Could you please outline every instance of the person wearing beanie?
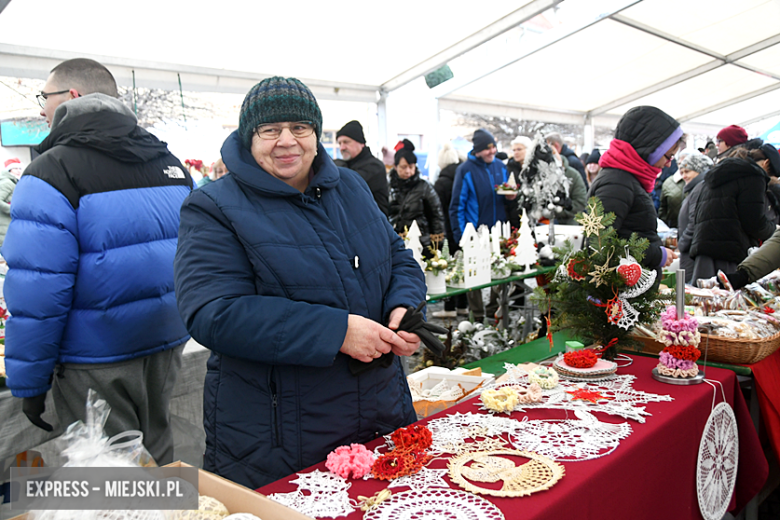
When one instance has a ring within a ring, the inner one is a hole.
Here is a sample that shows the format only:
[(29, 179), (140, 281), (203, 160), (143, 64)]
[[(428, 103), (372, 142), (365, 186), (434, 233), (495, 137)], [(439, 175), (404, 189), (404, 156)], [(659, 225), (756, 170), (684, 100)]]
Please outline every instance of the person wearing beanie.
[(19, 158), (13, 158), (5, 161), (3, 169), (0, 172), (0, 247), (4, 241), (8, 227), (11, 221), (11, 202), (12, 196), (18, 181), (22, 173), (22, 166)]
[[(52, 70), (38, 98), (51, 133), (34, 149), (39, 154), (27, 167), (15, 187), (10, 206), (12, 218), (1, 251), (8, 265), (4, 293), (9, 313), (5, 341), (6, 382), (28, 420), (37, 427), (52, 432), (46, 411), (49, 391), (61, 429), (87, 418), (86, 398), (92, 390), (111, 408), (103, 429), (108, 437), (134, 430), (141, 432), (144, 445), (159, 466), (174, 461), (174, 436), (169, 405), (182, 362), (182, 351), (190, 337), (177, 309), (172, 268), (178, 236), (181, 204), (192, 191), (193, 181), (184, 165), (152, 134), (140, 127), (133, 111), (118, 98), (115, 78), (105, 66), (91, 59), (77, 58), (60, 62)], [(27, 437), (41, 439), (40, 435), (24, 432)]]
[(587, 181), (587, 186), (591, 185), (601, 170), (601, 168), (599, 165), (599, 161), (601, 157), (600, 151), (595, 147), (588, 156), (585, 165)]
[(693, 280), (715, 276), (718, 270), (733, 272), (748, 255), (748, 251), (770, 237), (775, 230), (775, 219), (779, 209), (774, 209), (775, 215), (770, 216), (767, 210), (769, 176), (762, 166), (766, 164), (765, 155), (760, 148), (749, 149), (741, 144), (728, 149), (714, 167), (708, 171), (704, 180), (690, 195), (691, 203), (696, 205), (695, 220), (689, 221), (688, 226), (693, 226), (693, 234), (689, 253), (694, 262)]
[[(438, 160), (439, 174), (434, 185), (434, 190), (439, 198), (444, 214), (445, 232), (449, 250), (452, 255), (460, 249), (459, 244), (453, 238), (452, 226), (450, 221), (449, 210), (452, 193), (452, 189), (457, 168), (463, 161), (465, 157), (457, 151), (451, 142), (446, 142), (439, 151)], [(437, 318), (455, 318), (459, 314), (468, 316), (468, 306), (466, 294), (461, 294), (444, 300), (444, 310), (433, 312), (431, 316)]]
[[(714, 163), (708, 155), (703, 154), (691, 153), (682, 158), (680, 164), (680, 171), (685, 184), (683, 188), (683, 200), (678, 213), (678, 241), (677, 245), (680, 268), (685, 270), (685, 283), (691, 283), (694, 267), (694, 262), (690, 255), (690, 247), (693, 237), (694, 226), (689, 224), (694, 221), (698, 202), (698, 195), (697, 186), (704, 180), (705, 176)], [(695, 196), (689, 196), (695, 193)]]
[(725, 153), (731, 148), (747, 142), (748, 140), (748, 136), (745, 129), (736, 125), (730, 125), (720, 130), (717, 135), (716, 144), (719, 156)]
[(181, 207), (180, 237), (173, 265), (178, 308), (194, 339), (213, 351), (204, 387), (205, 469), (254, 489), (324, 460), (335, 447), (352, 443), (365, 443), (417, 420), (400, 358), (416, 352), (421, 338), (398, 328), (408, 309), (425, 301), (426, 287), (422, 270), (377, 205), (364, 180), (355, 171), (337, 166), (319, 141), (322, 120), (320, 107), (308, 87), (295, 78), (272, 77), (259, 82), (246, 94), (237, 129), (224, 142), (220, 154), (230, 174), (193, 192)]
[[(453, 239), (459, 243), (466, 225), (470, 222), (477, 230), (482, 224), (492, 228), (496, 222), (503, 222), (507, 220), (507, 207), (516, 195), (506, 196), (496, 194), (495, 186), (507, 183), (507, 173), (505, 165), (495, 158), (497, 151), (496, 142), (492, 134), (484, 129), (479, 129), (474, 132), (472, 140), (473, 146), (466, 161), (458, 167), (455, 175), (449, 210), (450, 221), (453, 232)], [(480, 291), (470, 291), (468, 295), (470, 307), (476, 320), (481, 321), (485, 316), (486, 310), (488, 316), (492, 317), (491, 311), (499, 308), (494, 293), (491, 293), (491, 302), (485, 310)]]
[(659, 109), (651, 106), (638, 106), (627, 111), (617, 124), (614, 139), (610, 142), (609, 149), (603, 153), (599, 161), (602, 170), (591, 184), (588, 197), (597, 197), (602, 201), (605, 213), (614, 213), (616, 218), (613, 226), (620, 238), (628, 239), (634, 233), (650, 241), (642, 262), (645, 267), (658, 270), (671, 264), (675, 257), (675, 252), (662, 246), (661, 240), (657, 233), (657, 220), (655, 208), (651, 195), (658, 175), (664, 166), (669, 166), (678, 148), (683, 133), (678, 121)]
[(366, 182), (380, 210), (387, 216), (389, 209), (389, 191), (386, 170), (383, 161), (374, 157), (366, 143), (362, 125), (359, 121), (353, 120), (344, 125), (336, 134), (338, 144), (343, 158), (335, 161), (338, 166), (345, 167), (357, 172)]
[(389, 220), (398, 234), (404, 234), (416, 220), (422, 237), (420, 239), (426, 254), (429, 246), (440, 249), (443, 242), (445, 229), (444, 224), (444, 217), (439, 199), (432, 186), (424, 179), (420, 177), (420, 173), (417, 167), (417, 158), (414, 152), (415, 147), (409, 140), (405, 139), (400, 142), (394, 157), (395, 166), (390, 172), (390, 199)]

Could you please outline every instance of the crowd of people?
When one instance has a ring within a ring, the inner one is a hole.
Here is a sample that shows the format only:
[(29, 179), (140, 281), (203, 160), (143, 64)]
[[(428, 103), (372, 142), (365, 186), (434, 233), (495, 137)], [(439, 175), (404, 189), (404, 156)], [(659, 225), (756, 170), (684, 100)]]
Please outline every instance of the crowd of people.
[[(454, 252), (467, 225), (519, 224), (520, 207), (515, 194), (498, 195), (495, 187), (521, 177), (534, 153), (545, 153), (565, 177), (567, 206), (550, 218), (571, 225), (593, 195), (616, 217), (614, 226), (621, 238), (636, 233), (651, 242), (642, 262), (652, 270), (671, 265), (678, 253), (658, 237), (658, 217), (678, 231), (680, 260), (695, 279), (724, 269), (735, 285), (743, 285), (780, 264), (779, 152), (735, 126), (722, 129), (712, 147), (689, 151), (679, 122), (656, 107), (634, 107), (621, 118), (608, 148), (577, 156), (558, 133), (546, 135), (543, 144), (517, 135), (505, 164), (489, 130), (477, 129), (465, 157), (447, 142), (438, 155), (439, 176), (433, 186), (421, 176), (413, 143), (404, 139), (395, 148), (390, 171), (369, 150), (361, 123), (350, 120), (336, 134), (342, 159), (333, 161), (321, 143), (323, 113), (310, 89), (296, 78), (271, 77), (251, 87), (240, 109), (238, 127), (222, 144), (221, 158), (208, 167), (198, 160), (179, 161), (158, 138), (138, 126), (135, 115), (117, 99), (116, 81), (106, 67), (90, 59), (72, 59), (55, 66), (38, 99), (51, 132), (38, 148), (40, 155), (22, 172), (18, 161), (7, 161), (0, 175), (2, 254), (9, 266), (4, 289), (9, 311), (6, 345), (7, 383), (33, 425), (52, 430), (43, 416), (49, 390), (61, 425), (84, 419), (87, 390), (94, 389), (112, 407), (105, 433), (142, 430), (146, 447), (160, 465), (172, 461), (173, 445), (168, 404), (180, 366), (183, 346), (191, 337), (211, 350), (204, 390), (205, 468), (254, 489), (321, 461), (337, 445), (364, 443), (416, 420), (401, 360), (419, 350), (420, 336), (404, 328), (404, 320), (426, 297), (425, 277), (401, 238), (416, 220), (426, 245), (438, 248), (445, 238)], [(476, 320), (492, 317), (498, 306), (494, 292), (486, 306), (479, 290), (446, 302), (439, 318), (472, 312)], [(766, 245), (748, 259), (748, 251), (765, 241)]]

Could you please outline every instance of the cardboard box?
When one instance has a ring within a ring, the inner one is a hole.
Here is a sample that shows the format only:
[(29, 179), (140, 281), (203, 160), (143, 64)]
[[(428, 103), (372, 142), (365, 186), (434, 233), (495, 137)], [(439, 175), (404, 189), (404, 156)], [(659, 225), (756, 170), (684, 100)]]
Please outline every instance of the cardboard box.
[(414, 386), (419, 389), (426, 390), (433, 388), (444, 380), (461, 386), (465, 393), (462, 397), (452, 400), (418, 400), (413, 403), (419, 420), (452, 406), (470, 397), (472, 393), (493, 379), (493, 374), (483, 374), (480, 369), (478, 375), (472, 371), (467, 372), (461, 368), (451, 371), (442, 367), (429, 367), (406, 377), (410, 387)]
[[(199, 494), (212, 497), (223, 503), (231, 514), (243, 512), (253, 514), (263, 520), (313, 520), (313, 519), (270, 499), (262, 494), (207, 471), (199, 469), (198, 474)], [(168, 467), (192, 467), (185, 463), (178, 461), (165, 466)]]

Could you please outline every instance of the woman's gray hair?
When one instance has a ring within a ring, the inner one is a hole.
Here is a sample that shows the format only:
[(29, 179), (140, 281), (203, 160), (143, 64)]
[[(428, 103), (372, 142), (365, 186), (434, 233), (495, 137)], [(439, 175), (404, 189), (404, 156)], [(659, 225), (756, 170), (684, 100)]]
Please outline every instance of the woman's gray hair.
[(531, 148), (533, 143), (531, 139), (525, 136), (518, 136), (512, 140), (510, 144), (513, 146), (516, 144), (523, 144), (527, 150)]
[(712, 160), (706, 155), (696, 152), (695, 153), (691, 153), (683, 158), (678, 165), (680, 169), (686, 169), (694, 171), (700, 174), (706, 173), (714, 164)]

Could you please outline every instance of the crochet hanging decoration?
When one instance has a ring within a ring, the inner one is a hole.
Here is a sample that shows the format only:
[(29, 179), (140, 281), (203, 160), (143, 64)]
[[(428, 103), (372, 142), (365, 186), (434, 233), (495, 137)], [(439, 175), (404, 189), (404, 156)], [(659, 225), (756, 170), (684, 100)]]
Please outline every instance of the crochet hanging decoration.
[(535, 222), (542, 218), (552, 219), (565, 210), (571, 210), (572, 204), (569, 191), (570, 180), (565, 176), (562, 166), (557, 165), (552, 150), (542, 135), (539, 131), (535, 136), (531, 148), (527, 152), (519, 180), (519, 207), (526, 210), (527, 215)]
[(616, 219), (613, 213), (605, 213), (601, 201), (593, 196), (588, 202), (585, 212), (575, 218), (583, 227), (585, 246), (579, 251), (562, 249), (558, 251), (561, 258), (556, 274), (546, 288), (537, 288), (532, 299), (535, 303), (552, 311), (552, 331), (568, 329), (577, 337), (589, 339), (601, 346), (600, 350), (604, 360), (614, 360), (618, 346), (627, 346), (629, 330), (639, 323), (649, 325), (655, 322), (665, 302), (658, 300), (658, 292), (655, 286), (657, 270), (645, 268), (640, 264), (649, 245), (649, 240), (632, 234), (627, 240), (619, 237), (612, 225)]
[(504, 515), (495, 505), (483, 498), (460, 490), (434, 488), (436, 489), (414, 490), (394, 494), (377, 507), (367, 511), (363, 519), (368, 520), (451, 519), (486, 520), (504, 520)]

